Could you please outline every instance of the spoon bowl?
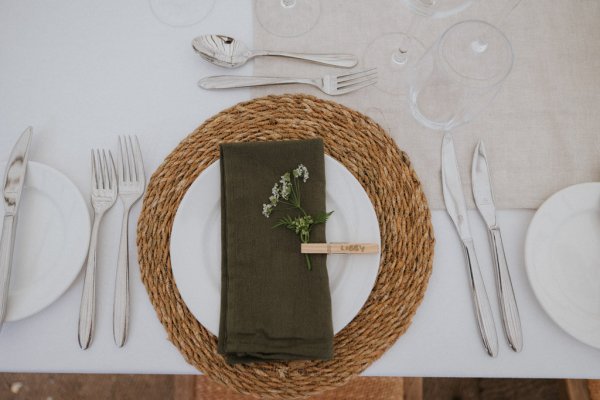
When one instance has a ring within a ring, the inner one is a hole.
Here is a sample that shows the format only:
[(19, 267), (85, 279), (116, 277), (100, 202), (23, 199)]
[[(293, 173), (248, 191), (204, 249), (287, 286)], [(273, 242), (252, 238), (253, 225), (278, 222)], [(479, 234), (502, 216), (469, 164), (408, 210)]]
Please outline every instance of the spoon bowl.
[(203, 35), (193, 39), (192, 46), (199, 55), (206, 60), (212, 63), (223, 67), (234, 68), (244, 65), (247, 61), (255, 56), (243, 43), (231, 37), (223, 35)]
[(358, 59), (354, 55), (346, 54), (309, 54), (262, 50), (251, 50), (242, 42), (226, 35), (204, 35), (192, 39), (192, 48), (205, 60), (216, 65), (228, 68), (236, 68), (242, 66), (249, 60), (258, 56), (278, 56), (304, 60), (322, 64), (347, 68), (351, 68), (357, 65)]

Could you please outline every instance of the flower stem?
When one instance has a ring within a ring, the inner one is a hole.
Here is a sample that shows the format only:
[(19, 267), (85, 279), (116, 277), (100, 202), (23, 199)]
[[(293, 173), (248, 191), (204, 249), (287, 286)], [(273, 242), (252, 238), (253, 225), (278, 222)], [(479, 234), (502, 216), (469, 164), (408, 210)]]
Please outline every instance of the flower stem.
[(305, 254), (306, 261), (307, 263), (307, 267), (310, 272), (312, 269), (312, 267), (310, 259), (309, 254)]

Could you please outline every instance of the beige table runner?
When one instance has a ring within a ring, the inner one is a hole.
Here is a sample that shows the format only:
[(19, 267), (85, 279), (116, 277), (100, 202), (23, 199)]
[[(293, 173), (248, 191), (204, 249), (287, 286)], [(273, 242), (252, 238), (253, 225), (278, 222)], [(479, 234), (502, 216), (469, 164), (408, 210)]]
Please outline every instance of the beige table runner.
[[(512, 43), (515, 55), (515, 67), (494, 102), (473, 121), (455, 130), (455, 141), (465, 192), (471, 207), (470, 174), (472, 154), (478, 139), (484, 139), (491, 165), (497, 206), (501, 208), (537, 208), (549, 195), (566, 186), (587, 181), (600, 181), (600, 2), (593, 0), (525, 0), (507, 17), (501, 28)], [(369, 43), (381, 35), (404, 30), (409, 26), (413, 16), (400, 0), (321, 0), (320, 20), (310, 32), (295, 38), (276, 37), (265, 31), (255, 19), (255, 48), (310, 52), (348, 52), (356, 54), (361, 58)], [(398, 145), (408, 153), (421, 180), (432, 208), (443, 208), (440, 178), (440, 156), (441, 134), (422, 127), (412, 118), (405, 98), (386, 94), (373, 87), (349, 95), (336, 97), (335, 100), (370, 115), (388, 130)], [(428, 48), (447, 27), (458, 21), (477, 18), (493, 22), (503, 8), (504, 0), (481, 0), (481, 5), (474, 6), (457, 16), (445, 19), (417, 19), (413, 32)], [(344, 71), (308, 63), (263, 58), (255, 60), (255, 75), (318, 76), (331, 71)], [(253, 89), (255, 95), (304, 92), (327, 98), (324, 94), (310, 87), (295, 85)]]

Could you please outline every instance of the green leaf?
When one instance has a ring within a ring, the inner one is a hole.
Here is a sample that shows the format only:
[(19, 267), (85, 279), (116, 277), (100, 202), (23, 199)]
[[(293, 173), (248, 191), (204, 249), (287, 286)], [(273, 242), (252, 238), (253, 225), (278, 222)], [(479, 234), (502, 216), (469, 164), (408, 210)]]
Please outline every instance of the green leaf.
[(294, 219), (292, 218), (288, 215), (279, 219), (279, 221), (272, 227), (274, 228), (283, 226), (289, 229), (292, 229), (294, 225)]
[(333, 211), (329, 212), (321, 212), (317, 214), (313, 217), (314, 224), (321, 224), (326, 223), (329, 218), (333, 213)]

